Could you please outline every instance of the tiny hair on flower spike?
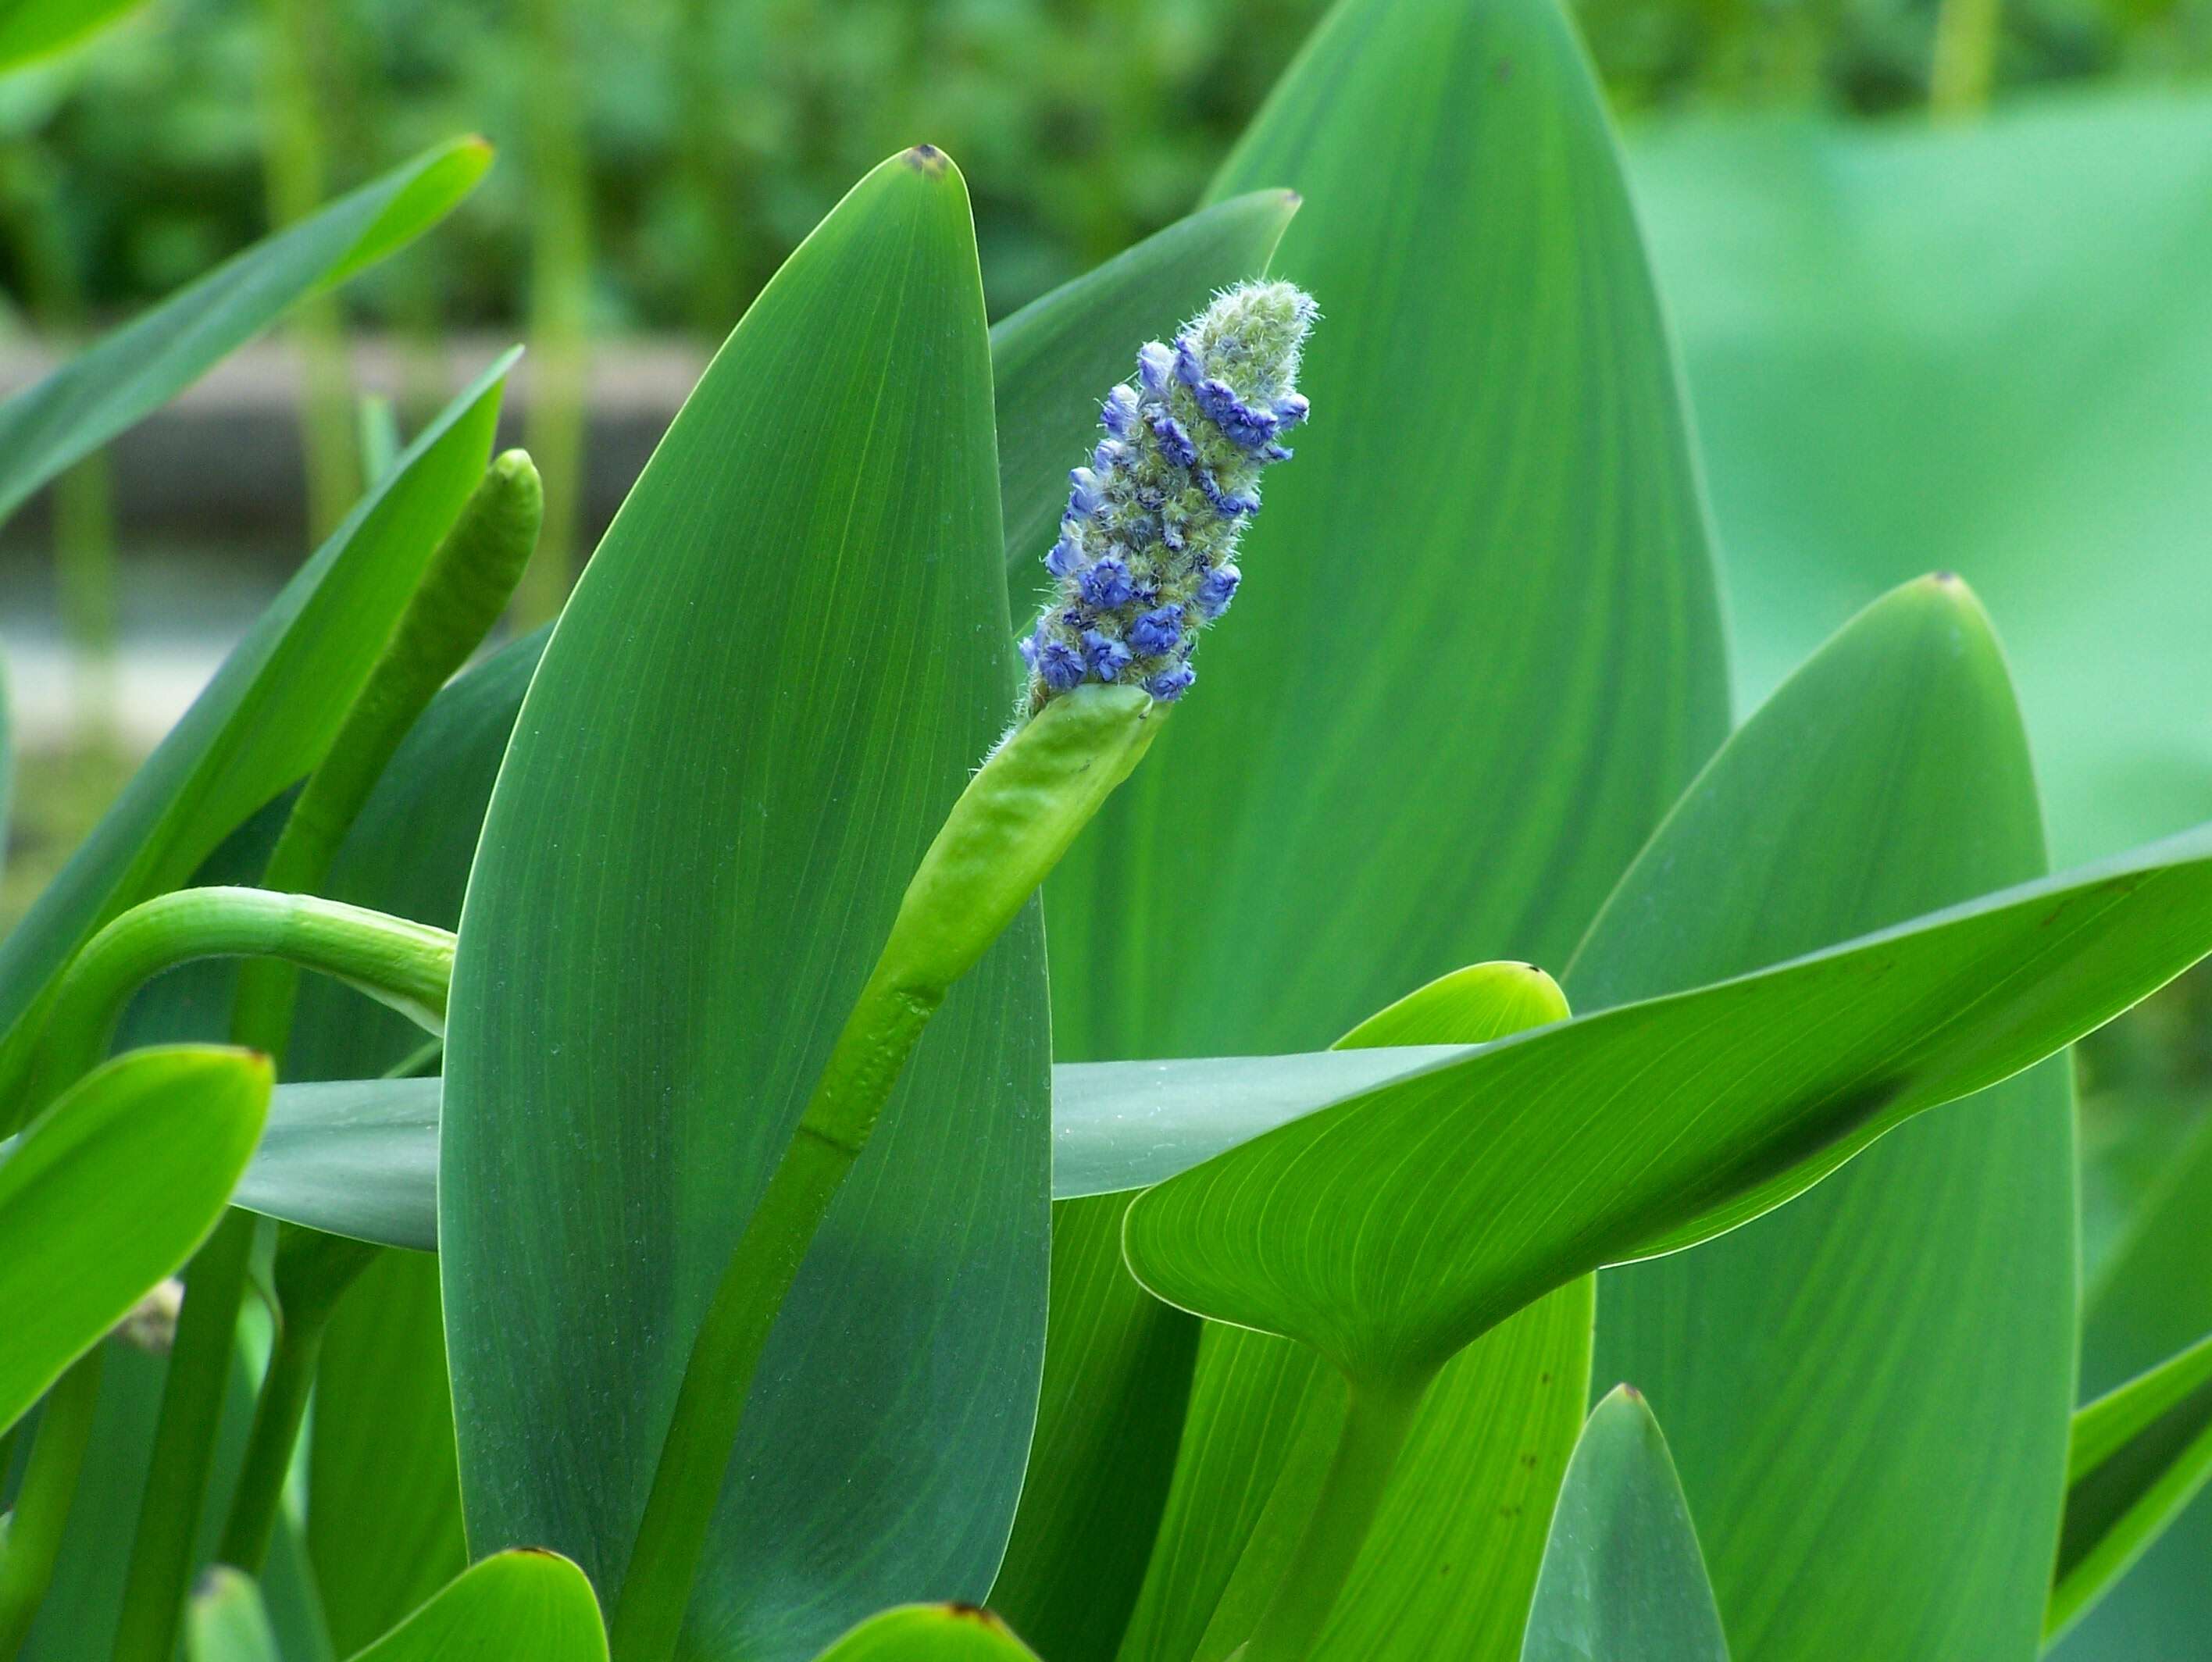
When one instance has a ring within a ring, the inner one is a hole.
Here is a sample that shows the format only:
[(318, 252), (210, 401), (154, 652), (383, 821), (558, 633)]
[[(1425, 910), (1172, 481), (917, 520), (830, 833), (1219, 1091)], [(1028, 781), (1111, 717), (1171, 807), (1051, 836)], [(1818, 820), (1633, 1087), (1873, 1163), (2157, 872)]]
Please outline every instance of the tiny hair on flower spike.
[(1295, 388), (1302, 346), (1317, 312), (1314, 299), (1288, 282), (1245, 282), (1221, 293), (1169, 343), (1153, 340), (1138, 349), (1136, 381), (1112, 387), (1101, 405), (1102, 438), (1087, 463), (1071, 470), (1069, 503), (1043, 563), (1057, 586), (1019, 648), (1030, 672), (1025, 709), (1031, 713), (1087, 682), (1136, 685), (1160, 702), (1178, 700), (1196, 679), (1191, 659), (1199, 632), (1227, 610), (1242, 579), (1234, 557), (1243, 524), (1259, 510), (1261, 470), (1292, 455), (1281, 438), (1308, 418), (1310, 403)]

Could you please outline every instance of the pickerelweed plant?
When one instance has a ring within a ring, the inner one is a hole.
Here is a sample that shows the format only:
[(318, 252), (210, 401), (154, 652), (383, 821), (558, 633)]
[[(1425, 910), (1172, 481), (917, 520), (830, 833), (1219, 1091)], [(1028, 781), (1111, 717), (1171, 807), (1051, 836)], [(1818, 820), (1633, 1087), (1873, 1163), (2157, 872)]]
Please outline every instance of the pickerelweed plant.
[[(1737, 725), (1683, 397), (1606, 127), (1563, 15), (1546, 0), (1344, 0), (1224, 172), (1219, 200), (993, 326), (959, 171), (920, 145), (859, 180), (745, 312), (642, 473), (551, 628), (477, 655), (537, 542), (544, 500), (530, 458), (493, 452), (505, 360), (419, 431), (274, 603), (0, 952), (0, 1662), (311, 1662), (519, 1655), (540, 1662), (1381, 1662), (2027, 1658), (2090, 1611), (2212, 1474), (2212, 1347), (2176, 1342), (2079, 1412), (2071, 1082), (2055, 1055), (2212, 950), (2212, 829), (2051, 876), (2027, 737), (1990, 618), (1948, 574), (1878, 595)], [(487, 158), (464, 143), (331, 204), (0, 406), (0, 506), (15, 506), (302, 296), (398, 246), (459, 200)]]

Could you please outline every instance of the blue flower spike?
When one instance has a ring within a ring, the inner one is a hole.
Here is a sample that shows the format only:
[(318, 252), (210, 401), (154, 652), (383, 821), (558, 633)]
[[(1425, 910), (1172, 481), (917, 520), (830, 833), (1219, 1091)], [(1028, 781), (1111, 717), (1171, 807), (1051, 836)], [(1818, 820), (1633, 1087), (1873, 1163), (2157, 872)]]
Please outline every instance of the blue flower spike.
[(1101, 405), (1102, 439), (1086, 464), (1072, 470), (1069, 503), (1045, 567), (1058, 585), (1020, 650), (1031, 671), (1027, 707), (1032, 713), (1087, 682), (1138, 685), (1162, 702), (1180, 699), (1196, 678), (1190, 662), (1198, 632), (1227, 610), (1242, 576), (1233, 560), (1243, 525), (1259, 509), (1261, 469), (1291, 457), (1281, 438), (1308, 418), (1310, 403), (1294, 389), (1303, 344), (1317, 312), (1313, 299), (1289, 282), (1254, 282), (1223, 291), (1169, 343), (1149, 342), (1139, 350), (1136, 379), (1112, 389)]

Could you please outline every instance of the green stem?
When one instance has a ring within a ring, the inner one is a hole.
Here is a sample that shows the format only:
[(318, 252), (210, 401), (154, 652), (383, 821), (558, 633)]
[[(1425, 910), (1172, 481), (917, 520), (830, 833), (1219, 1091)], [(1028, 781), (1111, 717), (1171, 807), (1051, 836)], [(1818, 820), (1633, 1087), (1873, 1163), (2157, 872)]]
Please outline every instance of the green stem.
[(102, 1348), (97, 1344), (67, 1371), (47, 1394), (21, 1486), (18, 1492), (0, 1562), (0, 1662), (12, 1662), (27, 1635), (52, 1580), (97, 1409)]
[(1993, 81), (2000, 18), (2000, 0), (1939, 0), (1930, 76), (1930, 109), (1937, 118), (1964, 118), (1980, 114), (1987, 108)]
[(613, 1662), (666, 1662), (673, 1654), (757, 1368), (778, 1313), (835, 1196), (869, 1140), (913, 1050), (948, 991), (1000, 934), (1149, 746), (1165, 713), (1137, 688), (1091, 688), (1055, 701), (1009, 737), (969, 782), (909, 883), (884, 949), (843, 1028), (787, 1147), (723, 1271), (694, 1343), (618, 1599), (610, 1635)]
[(193, 1545), (207, 1495), (214, 1453), (214, 1437), (201, 1431), (217, 1424), (235, 1355), (235, 1330), (245, 1293), (257, 1224), (252, 1215), (230, 1210), (191, 1263), (155, 1428), (155, 1440), (118, 1617), (113, 1662), (173, 1662), (193, 1562)]
[[(538, 531), (543, 497), (538, 474), (527, 454), (514, 450), (495, 458), (424, 570), (424, 576), (349, 710), (323, 761), (303, 788), (265, 864), (262, 888), (298, 895), (320, 888), (341, 844), (406, 734), (448, 677), (462, 665), (497, 620), (529, 558)], [(242, 966), (231, 1028), (233, 1040), (282, 1061), (297, 992), (297, 969), (282, 957), (263, 957)]]
[(1261, 1617), (1237, 1662), (1303, 1662), (1310, 1654), (1367, 1538), (1430, 1379), (1425, 1376), (1409, 1386), (1353, 1385), (1337, 1448), (1304, 1532), (1287, 1563), (1273, 1598)]
[(239, 887), (177, 890), (130, 908), (95, 935), (61, 977), (46, 1010), (44, 1029), (32, 1055), (28, 1110), (33, 1113), (100, 1062), (131, 994), (151, 976), (178, 965), (207, 957), (273, 955), (342, 980), (404, 1014), (433, 1034), (441, 1033), (454, 942), (449, 932), (320, 898)]
[(274, 1272), (277, 1327), (247, 1447), (217, 1552), (218, 1560), (258, 1577), (264, 1564), (283, 1500), (325, 1336), (344, 1295), (382, 1251), (367, 1243), (288, 1225), (282, 1227)]

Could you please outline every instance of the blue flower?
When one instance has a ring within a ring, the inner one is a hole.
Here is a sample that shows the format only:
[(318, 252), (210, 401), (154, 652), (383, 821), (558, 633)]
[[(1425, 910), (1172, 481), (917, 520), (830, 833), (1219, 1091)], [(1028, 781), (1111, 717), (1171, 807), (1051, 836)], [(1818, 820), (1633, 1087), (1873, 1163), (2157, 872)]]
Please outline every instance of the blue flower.
[(1181, 698), (1196, 679), (1189, 660), (1200, 630), (1226, 611), (1242, 580), (1234, 557), (1243, 525), (1259, 509), (1261, 470), (1291, 454), (1279, 439), (1310, 416), (1308, 400), (1295, 390), (1300, 351), (1316, 314), (1312, 300), (1289, 283), (1244, 284), (1222, 293), (1167, 343), (1149, 340), (1139, 349), (1136, 379), (1112, 388), (1100, 405), (1101, 438), (1086, 466), (1073, 469), (1062, 531), (1043, 561), (1057, 588), (1021, 650), (1031, 670), (1030, 710), (1089, 680), (1138, 683), (1162, 701)]
[(1079, 573), (1077, 579), (1080, 595), (1089, 605), (1103, 611), (1122, 607), (1134, 597), (1135, 591), (1128, 566), (1121, 558), (1108, 553)]
[(1129, 645), (1140, 655), (1150, 657), (1164, 656), (1173, 652), (1181, 642), (1184, 608), (1180, 603), (1172, 603), (1139, 615), (1132, 623), (1128, 634)]
[(1170, 702), (1180, 699), (1195, 680), (1195, 670), (1187, 662), (1179, 662), (1147, 677), (1144, 684), (1146, 690), (1153, 698), (1164, 702)]
[(1194, 601), (1200, 611), (1209, 621), (1218, 617), (1228, 609), (1241, 580), (1241, 571), (1231, 563), (1209, 570), (1200, 579), (1194, 592)]
[(1107, 431), (1117, 438), (1127, 440), (1133, 437), (1136, 431), (1140, 401), (1134, 390), (1124, 383), (1113, 388), (1103, 403), (1101, 422)]
[(1133, 652), (1128, 646), (1094, 628), (1085, 631), (1082, 640), (1091, 670), (1100, 682), (1113, 682), (1131, 660)]

